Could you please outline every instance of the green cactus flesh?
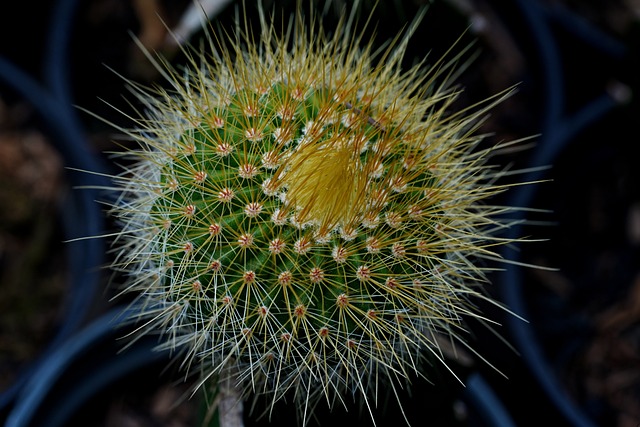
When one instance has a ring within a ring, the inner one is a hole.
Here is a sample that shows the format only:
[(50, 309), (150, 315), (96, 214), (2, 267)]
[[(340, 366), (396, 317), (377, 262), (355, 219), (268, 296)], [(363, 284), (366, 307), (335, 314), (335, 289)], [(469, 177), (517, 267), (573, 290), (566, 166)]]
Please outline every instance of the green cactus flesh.
[[(335, 102), (326, 90), (316, 90), (297, 101), (289, 96), (284, 84), (275, 84), (268, 92), (260, 95), (245, 91), (234, 94), (227, 106), (213, 111), (198, 125), (183, 134), (177, 148), (162, 167), (162, 192), (150, 210), (159, 230), (157, 240), (162, 265), (170, 265), (159, 284), (176, 301), (188, 302), (192, 317), (210, 319), (213, 330), (223, 331), (226, 339), (211, 346), (226, 345), (249, 357), (298, 357), (312, 360), (316, 352), (339, 360), (352, 351), (359, 357), (390, 358), (374, 354), (396, 352), (404, 339), (422, 341), (420, 324), (443, 321), (443, 311), (431, 312), (430, 305), (421, 302), (439, 298), (446, 307), (441, 287), (425, 287), (442, 254), (429, 254), (426, 249), (437, 238), (434, 228), (436, 221), (444, 225), (444, 219), (434, 203), (424, 196), (438, 191), (435, 177), (425, 168), (415, 172), (396, 169), (416, 147), (395, 144), (395, 151), (382, 154), (371, 147), (384, 138), (399, 138), (398, 131), (383, 129), (366, 112), (368, 108)], [(317, 119), (321, 109), (340, 115), (356, 114), (355, 123), (346, 124), (328, 120), (315, 144), (318, 148), (337, 138), (364, 137), (369, 145), (357, 153), (357, 162), (364, 171), (368, 162), (383, 157), (383, 172), (368, 180), (365, 194), (371, 194), (388, 185), (393, 176), (411, 177), (379, 204), (369, 204), (376, 221), (362, 226), (366, 207), (357, 212), (358, 225), (346, 236), (344, 228), (354, 224), (354, 218), (322, 239), (313, 223), (297, 224), (285, 218), (279, 221), (272, 217), (289, 208), (278, 191), (265, 191), (262, 183), (273, 177), (277, 164), (268, 169), (264, 165), (264, 155), (274, 152), (283, 159), (295, 151), (303, 135), (303, 126)], [(283, 127), (283, 118), (277, 112), (285, 105), (295, 105), (295, 113), (288, 128), (293, 130), (289, 141), (277, 142), (273, 132)], [(394, 220), (379, 220), (390, 212)], [(255, 106), (256, 110), (248, 115), (246, 106)], [(362, 355), (354, 349), (364, 345)]]

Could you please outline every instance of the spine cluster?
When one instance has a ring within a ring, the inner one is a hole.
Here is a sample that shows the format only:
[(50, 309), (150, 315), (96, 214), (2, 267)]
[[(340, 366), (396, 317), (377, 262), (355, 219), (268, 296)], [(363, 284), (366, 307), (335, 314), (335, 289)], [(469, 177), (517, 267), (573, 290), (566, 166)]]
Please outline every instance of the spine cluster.
[(139, 91), (150, 113), (137, 130), (127, 131), (139, 142), (142, 149), (125, 153), (136, 160), (118, 179), (121, 198), (113, 210), (124, 227), (115, 244), (119, 254), (113, 266), (129, 275), (124, 291), (136, 293), (145, 332), (161, 332), (165, 347), (186, 349), (186, 364), (201, 366), (206, 375), (217, 376), (234, 371), (239, 387), (272, 396), (273, 403), (292, 390), (304, 409), (320, 396), (332, 401), (339, 394), (359, 392), (366, 396), (384, 380), (401, 379), (419, 371), (419, 360), (426, 355), (442, 360), (437, 336), (459, 338), (464, 316), (478, 316), (471, 302), (484, 275), (474, 260), (492, 254), (493, 232), (501, 226), (493, 218), (504, 209), (485, 205), (484, 200), (503, 189), (491, 183), (498, 173), (485, 165), (492, 151), (475, 149), (480, 139), (472, 133), (491, 102), (469, 115), (447, 113), (457, 94), (439, 79), (445, 63), (438, 72), (416, 67), (404, 72), (399, 66), (408, 36), (381, 55), (373, 55), (371, 44), (355, 47), (347, 24), (328, 37), (316, 23), (307, 24), (298, 15), (293, 33), (282, 38), (263, 18), (261, 41), (255, 41), (245, 32), (213, 57), (194, 57), (191, 71), (162, 70), (172, 83), (172, 91)]

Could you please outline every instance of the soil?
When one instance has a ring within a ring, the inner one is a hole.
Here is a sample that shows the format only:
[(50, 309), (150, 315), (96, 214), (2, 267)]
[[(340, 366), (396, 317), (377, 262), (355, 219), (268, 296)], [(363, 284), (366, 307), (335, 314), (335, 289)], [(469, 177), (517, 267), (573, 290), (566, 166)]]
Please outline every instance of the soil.
[(190, 427), (195, 425), (195, 417), (198, 412), (198, 404), (196, 399), (188, 399), (188, 391), (184, 384), (177, 384), (169, 382), (140, 390), (126, 391), (112, 398), (107, 406), (102, 420), (94, 416), (85, 418), (82, 422), (83, 427), (144, 427), (149, 426), (184, 427)]

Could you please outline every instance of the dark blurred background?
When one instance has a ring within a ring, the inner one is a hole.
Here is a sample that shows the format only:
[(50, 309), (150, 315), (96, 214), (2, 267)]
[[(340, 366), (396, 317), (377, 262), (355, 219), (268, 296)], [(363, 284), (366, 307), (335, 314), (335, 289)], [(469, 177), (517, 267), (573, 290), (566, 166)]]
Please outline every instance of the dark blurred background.
[[(516, 425), (564, 425), (636, 427), (640, 422), (640, 171), (636, 164), (639, 158), (640, 0), (523, 0), (507, 2), (495, 0), (381, 0), (372, 15), (377, 42), (397, 35), (425, 4), (429, 9), (407, 50), (407, 66), (426, 56), (435, 61), (457, 41), (460, 49), (474, 41), (469, 57), (474, 57), (458, 80), (465, 89), (457, 105), (465, 107), (517, 84), (518, 92), (497, 107), (482, 126), (488, 144), (536, 136), (518, 149), (502, 152), (495, 161), (514, 170), (523, 169), (525, 179), (546, 181), (523, 191), (518, 186), (495, 201), (530, 208), (514, 231), (541, 241), (505, 250), (504, 257), (549, 268), (541, 270), (514, 266), (490, 275), (489, 294), (529, 321), (521, 321), (490, 306), (482, 307), (501, 324), (495, 330), (516, 348), (470, 324), (474, 345), (504, 376), (470, 354), (470, 365), (487, 379)], [(164, 83), (133, 40), (181, 65), (186, 60), (166, 31), (179, 29), (191, 0), (121, 0), (37, 1), (7, 2), (0, 7), (0, 382), (2, 418), (7, 416), (39, 359), (114, 305), (105, 269), (110, 256), (106, 239), (64, 241), (115, 231), (97, 200), (108, 200), (108, 193), (95, 188), (109, 185), (105, 175), (119, 172), (108, 153), (128, 144), (109, 123), (127, 127), (140, 106), (126, 89), (126, 80), (147, 85)], [(123, 425), (125, 419), (143, 425), (189, 425), (189, 410), (168, 413), (161, 409), (179, 397), (167, 386), (147, 399), (116, 397), (101, 425)], [(232, 28), (238, 1), (223, 1), (211, 16), (213, 28)], [(328, 25), (338, 20), (343, 1), (309, 3), (325, 11)], [(295, 2), (264, 0), (264, 6), (293, 10)], [(250, 19), (256, 19), (256, 6), (247, 1)], [(371, 2), (362, 1), (363, 17), (372, 10)], [(198, 40), (203, 34), (195, 30), (190, 40)], [(91, 170), (99, 174), (80, 173), (74, 169)], [(156, 424), (144, 424), (141, 419), (153, 419)]]

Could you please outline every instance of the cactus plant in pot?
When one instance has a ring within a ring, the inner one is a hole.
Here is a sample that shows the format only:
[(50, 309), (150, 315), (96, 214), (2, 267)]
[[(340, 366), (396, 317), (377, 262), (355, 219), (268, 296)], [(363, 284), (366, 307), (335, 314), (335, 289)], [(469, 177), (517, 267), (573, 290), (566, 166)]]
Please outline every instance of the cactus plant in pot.
[(135, 331), (132, 349), (146, 335), (160, 335), (159, 349), (173, 353), (187, 371), (198, 374), (198, 388), (214, 387), (220, 424), (231, 425), (242, 418), (243, 401), (259, 415), (277, 416), (282, 402), (291, 401), (301, 424), (311, 423), (323, 407), (339, 411), (355, 400), (374, 419), (387, 394), (402, 418), (410, 381), (440, 380), (428, 367), (434, 364), (450, 375), (444, 384), (461, 384), (454, 360), (458, 351), (482, 359), (467, 341), (466, 320), (490, 323), (476, 307), (476, 301), (493, 302), (484, 292), (485, 274), (497, 258), (495, 247), (511, 242), (496, 234), (510, 225), (508, 214), (513, 208), (490, 204), (492, 197), (508, 189), (500, 182), (505, 170), (490, 163), (497, 151), (518, 144), (510, 142), (486, 146), (478, 129), (490, 109), (511, 93), (507, 90), (466, 109), (453, 108), (460, 92), (453, 84), (460, 71), (462, 54), (436, 59), (429, 68), (421, 64), (406, 66), (404, 55), (420, 17), (392, 41), (380, 46), (362, 32), (355, 9), (347, 9), (336, 28), (326, 31), (319, 16), (297, 6), (292, 18), (276, 26), (277, 10), (257, 9), (258, 27), (250, 26), (246, 9), (240, 9), (243, 19), (225, 32), (205, 30), (206, 49), (184, 48), (185, 68), (175, 68), (149, 54), (166, 81), (164, 86), (153, 89), (131, 84), (143, 111), (134, 128), (118, 128), (137, 144), (119, 155), (125, 171), (113, 179), (118, 196), (110, 210), (123, 228), (115, 235), (113, 268), (121, 279), (121, 296), (133, 300), (129, 319)]

